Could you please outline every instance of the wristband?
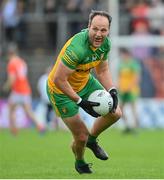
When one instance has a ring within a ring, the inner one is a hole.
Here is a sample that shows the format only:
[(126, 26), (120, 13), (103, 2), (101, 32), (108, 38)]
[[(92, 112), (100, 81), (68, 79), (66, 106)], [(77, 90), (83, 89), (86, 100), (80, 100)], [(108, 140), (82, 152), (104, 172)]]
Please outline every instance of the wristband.
[(114, 86), (112, 87), (108, 90), (109, 93), (112, 89), (116, 89)]
[(79, 104), (82, 100), (82, 98), (78, 98), (80, 99), (75, 103)]

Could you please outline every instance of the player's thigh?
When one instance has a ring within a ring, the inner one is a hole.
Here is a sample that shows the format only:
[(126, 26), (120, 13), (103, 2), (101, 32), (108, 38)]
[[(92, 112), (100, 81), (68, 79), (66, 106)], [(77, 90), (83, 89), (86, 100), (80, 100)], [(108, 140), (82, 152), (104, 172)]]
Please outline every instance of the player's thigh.
[(77, 114), (78, 114), (79, 108), (79, 107), (76, 102), (72, 101), (69, 97), (64, 94), (59, 94), (55, 93), (47, 84), (47, 94), (49, 98), (50, 102), (53, 107), (53, 108), (55, 111), (57, 116), (59, 116), (63, 119), (64, 118), (72, 117)]
[(10, 102), (8, 103), (9, 111), (10, 115), (14, 113), (15, 113), (17, 106), (17, 104), (12, 102)]
[(75, 139), (76, 138), (77, 138), (83, 141), (86, 141), (88, 137), (88, 135), (89, 133), (87, 128), (85, 124), (81, 119), (79, 114), (75, 114), (77, 115), (71, 116), (73, 117), (63, 118), (64, 123), (65, 123), (72, 133)]
[(61, 117), (64, 123), (65, 123), (72, 133), (75, 139), (86, 139), (88, 135), (88, 131), (83, 121), (82, 121), (78, 112), (79, 110), (79, 106), (67, 96), (63, 94), (57, 94), (53, 92), (50, 91), (48, 86), (47, 90), (48, 92), (49, 99), (53, 107), (58, 115), (59, 116)]
[(32, 111), (32, 102), (31, 95), (25, 95), (23, 96), (22, 97), (22, 104), (24, 109), (27, 114), (31, 113)]

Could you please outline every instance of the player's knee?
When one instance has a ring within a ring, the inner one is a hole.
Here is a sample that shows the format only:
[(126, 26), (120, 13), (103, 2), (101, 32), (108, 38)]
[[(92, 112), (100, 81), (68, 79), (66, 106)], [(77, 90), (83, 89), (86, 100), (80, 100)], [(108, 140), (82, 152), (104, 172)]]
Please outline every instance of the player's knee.
[(85, 133), (83, 132), (81, 133), (79, 133), (76, 138), (76, 142), (77, 141), (80, 143), (86, 143), (88, 139), (88, 135), (89, 135), (86, 131)]

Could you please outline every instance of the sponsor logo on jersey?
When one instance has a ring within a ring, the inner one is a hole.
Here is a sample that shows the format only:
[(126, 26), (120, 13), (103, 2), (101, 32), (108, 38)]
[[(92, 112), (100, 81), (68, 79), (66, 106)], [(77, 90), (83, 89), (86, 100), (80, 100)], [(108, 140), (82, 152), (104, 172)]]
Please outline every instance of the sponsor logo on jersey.
[(101, 60), (103, 60), (104, 54), (103, 52), (100, 57)]

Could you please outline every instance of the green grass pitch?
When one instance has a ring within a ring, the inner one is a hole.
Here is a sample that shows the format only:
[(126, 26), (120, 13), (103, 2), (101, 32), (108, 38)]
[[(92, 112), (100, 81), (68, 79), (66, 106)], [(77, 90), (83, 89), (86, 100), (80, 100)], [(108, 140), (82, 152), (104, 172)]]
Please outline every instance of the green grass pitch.
[(93, 174), (85, 175), (79, 175), (74, 168), (74, 158), (70, 148), (70, 144), (72, 140), (71, 133), (66, 131), (56, 131), (48, 132), (43, 135), (38, 134), (34, 129), (20, 130), (19, 134), (15, 137), (10, 134), (8, 130), (0, 130), (0, 179), (10, 178), (14, 179), (19, 178), (27, 179), (26, 178), (34, 179), (32, 178), (47, 179), (51, 178), (54, 179), (135, 179), (139, 178), (148, 179), (160, 179), (164, 178), (164, 130), (141, 130), (137, 135), (124, 135), (117, 129), (111, 128), (102, 134), (99, 138), (99, 142), (110, 155), (109, 160), (103, 161), (96, 159), (90, 150), (87, 149), (85, 157), (87, 162), (93, 163)]

